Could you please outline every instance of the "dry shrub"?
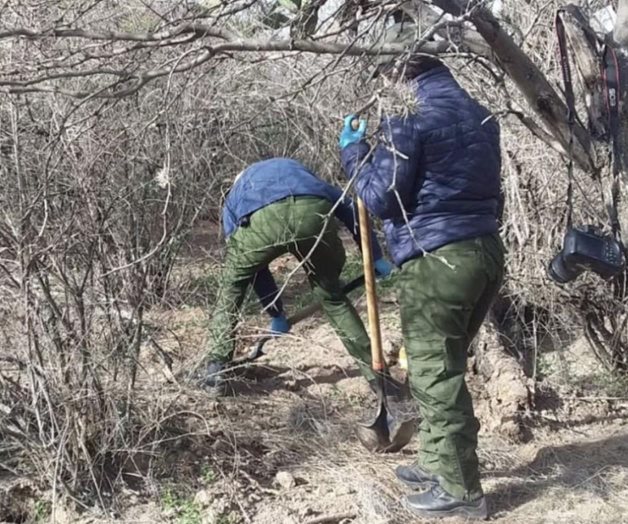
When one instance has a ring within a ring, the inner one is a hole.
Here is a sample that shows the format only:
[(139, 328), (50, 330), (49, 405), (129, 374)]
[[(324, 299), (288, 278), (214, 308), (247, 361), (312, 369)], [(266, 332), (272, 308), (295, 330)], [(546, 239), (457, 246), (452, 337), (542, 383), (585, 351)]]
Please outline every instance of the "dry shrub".
[[(308, 56), (251, 54), (216, 58), (190, 70), (165, 76), (124, 97), (101, 99), (91, 96), (75, 99), (52, 93), (24, 93), (0, 107), (0, 247), (0, 360), (0, 468), (21, 475), (32, 475), (80, 500), (104, 503), (120, 478), (115, 472), (134, 459), (134, 449), (160, 437), (155, 421), (171, 415), (172, 406), (146, 408), (137, 384), (144, 378), (142, 364), (151, 336), (145, 318), (146, 310), (166, 296), (180, 247), (199, 216), (217, 222), (222, 197), (234, 176), (252, 161), (273, 156), (293, 156), (329, 180), (341, 180), (336, 141), (342, 118), (369, 99), (372, 86), (363, 84), (359, 60)], [(559, 324), (577, 332), (593, 311), (608, 332), (603, 345), (612, 357), (613, 347), (625, 347), (625, 303), (614, 295), (611, 286), (590, 275), (562, 288), (547, 279), (544, 267), (557, 249), (564, 229), (566, 182), (564, 161), (514, 119), (511, 106), (522, 98), (497, 67), (474, 57), (447, 58), (457, 77), (500, 118), (503, 132), (505, 213), (502, 231), (509, 249), (508, 279), (503, 292), (510, 298), (509, 316), (533, 331), (541, 321), (549, 332)], [(557, 73), (550, 23), (553, 5), (537, 1), (523, 2), (505, 2), (511, 25), (524, 48), (554, 81)], [(51, 38), (33, 42), (15, 41), (3, 59), (7, 70), (36, 71), (48, 64), (46, 56), (82, 43)], [(586, 173), (576, 173), (577, 222), (603, 219), (600, 193)], [(176, 63), (181, 49), (154, 46), (111, 60), (125, 70)], [(154, 23), (146, 12), (121, 10), (107, 21), (113, 27), (133, 30)], [(93, 93), (100, 85), (93, 77), (60, 78), (54, 84), (61, 90)], [(27, 4), (22, 19), (41, 22), (60, 13), (37, 12)], [(84, 15), (96, 26), (102, 12), (94, 11)], [(115, 84), (123, 92), (128, 83)]]
[[(263, 62), (257, 57), (247, 61), (225, 60), (202, 71), (161, 80), (132, 96), (109, 100), (76, 100), (40, 94), (17, 97), (0, 110), (0, 177), (3, 187), (0, 235), (2, 239), (1, 314), (0, 429), (0, 468), (19, 476), (33, 476), (42, 488), (52, 487), (83, 504), (111, 505), (121, 482), (129, 481), (127, 473), (147, 475), (149, 471), (137, 464), (140, 455), (163, 437), (160, 421), (173, 414), (174, 405), (146, 404), (146, 393), (138, 387), (146, 381), (146, 365), (152, 357), (154, 328), (146, 319), (147, 310), (167, 298), (172, 272), (183, 243), (199, 217), (217, 222), (222, 196), (235, 175), (252, 161), (271, 156), (296, 156), (327, 178), (337, 177), (335, 131), (342, 115), (338, 110), (338, 88), (332, 83), (307, 86), (319, 61), (312, 57)], [(81, 80), (68, 80), (64, 87), (80, 90), (84, 87)]]

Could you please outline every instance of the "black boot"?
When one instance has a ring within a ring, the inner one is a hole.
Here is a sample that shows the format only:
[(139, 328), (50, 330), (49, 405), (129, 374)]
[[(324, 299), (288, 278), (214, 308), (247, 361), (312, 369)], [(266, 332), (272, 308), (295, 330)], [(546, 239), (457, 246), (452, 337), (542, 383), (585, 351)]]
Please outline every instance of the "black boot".
[(200, 370), (199, 375), (199, 386), (205, 390), (210, 396), (215, 398), (227, 395), (227, 381), (225, 376), (226, 370), (225, 363), (214, 361), (207, 364), (205, 368)]
[(455, 498), (444, 490), (439, 484), (435, 484), (430, 490), (423, 493), (410, 495), (405, 498), (405, 504), (406, 508), (415, 514), (424, 517), (432, 518), (460, 516), (470, 519), (488, 519), (488, 513), (485, 496), (473, 501), (467, 501)]
[(408, 466), (398, 466), (395, 470), (395, 474), (398, 480), (407, 486), (414, 490), (419, 490), (428, 488), (435, 484), (438, 484), (439, 481), (437, 476), (421, 468), (416, 463)]

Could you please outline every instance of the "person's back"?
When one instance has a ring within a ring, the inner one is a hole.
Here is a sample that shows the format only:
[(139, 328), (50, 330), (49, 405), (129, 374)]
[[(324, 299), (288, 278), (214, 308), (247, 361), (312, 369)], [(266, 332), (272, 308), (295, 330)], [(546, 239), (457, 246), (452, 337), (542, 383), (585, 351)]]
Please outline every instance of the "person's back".
[[(393, 175), (357, 180), (358, 192), (365, 191), (365, 199), (374, 213), (385, 219), (384, 227), (393, 259), (399, 266), (405, 261), (453, 242), (497, 232), (501, 161), (499, 141), (499, 127), (488, 111), (462, 89), (445, 66), (437, 66), (417, 76), (411, 83), (417, 98), (415, 112), (405, 116), (391, 116), (383, 119), (380, 130), (380, 142), (393, 144), (395, 149), (404, 156), (402, 161), (390, 154), (389, 149), (376, 148), (369, 160), (373, 170)], [(357, 168), (359, 158), (363, 158), (369, 145), (356, 143), (355, 147), (343, 149), (340, 156), (348, 173)]]
[(499, 134), (499, 126), (489, 112), (460, 87), (446, 67), (440, 67), (426, 72), (416, 80), (418, 107), (417, 114), (413, 117), (423, 149), (417, 176), (422, 183), (415, 212), (427, 217), (439, 215), (459, 217), (458, 225), (462, 227), (461, 235), (475, 236), (496, 231), (495, 219), (500, 191), (500, 174), (501, 168)]
[(329, 185), (317, 177), (301, 163), (295, 160), (287, 158), (272, 158), (272, 159), (256, 162), (245, 169), (239, 176), (230, 190), (227, 196), (223, 210), (223, 227), (227, 236), (231, 235), (243, 219), (265, 206), (292, 196), (316, 196), (321, 197), (333, 203), (337, 201), (342, 193), (339, 189)]

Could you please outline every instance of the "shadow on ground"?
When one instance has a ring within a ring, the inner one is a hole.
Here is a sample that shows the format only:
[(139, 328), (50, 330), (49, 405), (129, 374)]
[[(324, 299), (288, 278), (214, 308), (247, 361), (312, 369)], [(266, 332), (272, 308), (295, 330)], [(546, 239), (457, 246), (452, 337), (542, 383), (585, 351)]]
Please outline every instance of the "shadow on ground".
[(498, 472), (491, 476), (502, 476), (515, 477), (516, 480), (500, 485), (488, 495), (490, 505), (494, 513), (511, 512), (517, 508), (543, 495), (547, 496), (547, 492), (560, 487), (573, 491), (584, 491), (604, 499), (610, 495), (606, 477), (619, 468), (628, 469), (628, 433), (624, 431), (619, 434), (603, 439), (591, 442), (558, 446), (547, 446), (540, 449), (532, 461), (511, 471)]

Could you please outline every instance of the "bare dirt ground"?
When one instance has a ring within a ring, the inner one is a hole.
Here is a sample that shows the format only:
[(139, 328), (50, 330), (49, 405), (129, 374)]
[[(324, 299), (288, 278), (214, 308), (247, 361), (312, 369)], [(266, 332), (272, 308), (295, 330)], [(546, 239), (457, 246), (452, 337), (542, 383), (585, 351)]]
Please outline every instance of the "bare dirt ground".
[[(81, 522), (159, 522), (235, 524), (396, 523), (420, 521), (402, 509), (399, 501), (407, 491), (394, 480), (394, 465), (411, 461), (419, 443), (415, 441), (401, 453), (387, 456), (368, 454), (353, 436), (354, 424), (368, 411), (374, 400), (352, 361), (321, 316), (295, 327), (293, 334), (268, 344), (271, 353), (234, 383), (237, 396), (214, 402), (198, 391), (169, 383), (155, 359), (145, 393), (157, 402), (172, 402), (182, 414), (179, 438), (174, 439), (159, 471), (154, 471), (154, 496), (129, 492), (123, 505), (128, 508), (115, 518), (81, 517)], [(545, 379), (546, 390), (539, 393), (539, 409), (529, 417), (533, 438), (526, 444), (513, 444), (495, 435), (481, 433), (480, 452), (484, 483), (494, 523), (628, 523), (628, 402), (619, 398), (601, 397), (587, 377), (593, 376), (596, 366), (581, 343), (568, 354), (549, 356), (551, 368), (570, 367), (577, 360), (581, 374), (563, 385), (561, 373)], [(205, 339), (205, 313), (200, 307), (160, 313), (159, 321), (173, 330), (160, 341), (176, 358), (179, 366), (189, 366)], [(384, 318), (395, 319), (390, 305), (384, 311)], [(481, 390), (481, 384), (474, 383), (474, 390)], [(68, 520), (68, 515), (59, 515), (60, 520)]]
[[(400, 453), (392, 455), (370, 455), (354, 436), (355, 424), (373, 410), (374, 397), (324, 318), (318, 315), (295, 326), (291, 334), (268, 343), (269, 354), (238, 377), (233, 384), (236, 395), (216, 401), (197, 389), (176, 382), (150, 343), (145, 348), (139, 395), (147, 410), (169, 414), (154, 424), (166, 429), (137, 466), (141, 474), (126, 476), (128, 488), (118, 498), (119, 513), (108, 515), (70, 512), (60, 501), (46, 518), (34, 521), (94, 523), (261, 524), (396, 524), (421, 521), (404, 510), (399, 502), (407, 492), (394, 478), (394, 466), (412, 461), (418, 445), (416, 439)], [(628, 523), (628, 397), (624, 388), (615, 392), (582, 342), (564, 350), (543, 354), (539, 359), (540, 380), (536, 408), (528, 417), (531, 440), (517, 444), (483, 429), (479, 449), (484, 484), (493, 523)], [(195, 305), (190, 300), (151, 314), (155, 342), (174, 359), (174, 372), (189, 370), (207, 344), (208, 305)], [(384, 339), (398, 341), (398, 315), (391, 293), (382, 296)], [(247, 316), (239, 340), (240, 351), (250, 346), (268, 319), (260, 315)], [(491, 426), (483, 400), (484, 383), (471, 373), (470, 380), (479, 416), (485, 428)], [(286, 301), (291, 311), (309, 300), (300, 274)], [(364, 310), (363, 298), (356, 299), (358, 309)], [(276, 271), (286, 273), (279, 260)]]

